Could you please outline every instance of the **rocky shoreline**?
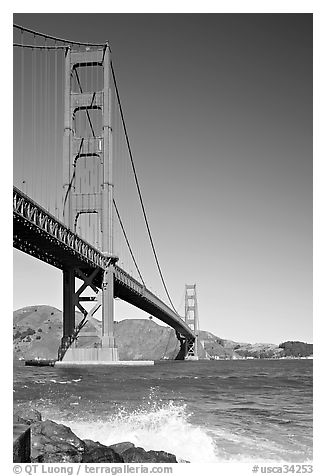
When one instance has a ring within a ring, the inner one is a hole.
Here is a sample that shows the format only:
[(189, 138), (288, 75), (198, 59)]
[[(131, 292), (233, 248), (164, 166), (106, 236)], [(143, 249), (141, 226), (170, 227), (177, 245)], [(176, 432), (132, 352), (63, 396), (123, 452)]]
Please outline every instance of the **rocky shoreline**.
[[(178, 463), (175, 455), (162, 451), (146, 451), (140, 447), (136, 447), (132, 442), (122, 442), (107, 446), (100, 443), (87, 439), (83, 440), (76, 436), (69, 427), (55, 422), (51, 420), (42, 420), (42, 416), (40, 412), (34, 409), (28, 408), (19, 408), (14, 412), (13, 419), (14, 426), (21, 428), (22, 436), (26, 434), (26, 438), (14, 439), (14, 462), (51, 463)], [(26, 440), (29, 451), (26, 457)], [(29, 459), (27, 462), (21, 459)]]

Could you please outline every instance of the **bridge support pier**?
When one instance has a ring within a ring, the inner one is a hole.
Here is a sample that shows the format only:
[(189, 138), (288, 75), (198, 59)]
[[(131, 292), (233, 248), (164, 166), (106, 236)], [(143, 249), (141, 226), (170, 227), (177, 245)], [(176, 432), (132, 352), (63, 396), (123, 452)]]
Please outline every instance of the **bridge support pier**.
[(180, 349), (177, 356), (176, 356), (175, 360), (198, 360), (197, 345), (197, 338), (193, 339), (190, 339), (181, 335), (180, 334), (180, 333), (176, 331), (176, 336), (180, 343)]
[(114, 284), (113, 265), (109, 263), (109, 266), (105, 269), (102, 284), (102, 340), (101, 338), (102, 346), (101, 354), (102, 354), (103, 360), (116, 361), (118, 360), (118, 352), (115, 344), (114, 333)]
[(75, 289), (75, 272), (74, 268), (63, 269), (63, 339), (65, 339), (73, 334), (75, 327), (75, 303), (74, 299)]
[[(96, 294), (98, 291), (97, 287), (92, 283), (99, 271), (99, 268), (95, 268), (89, 277), (85, 275), (82, 270), (72, 267), (63, 269), (63, 336), (61, 340), (61, 344), (58, 351), (58, 359), (62, 360), (68, 350), (76, 340), (79, 332), (85, 324), (88, 313), (81, 303), (83, 301), (91, 301), (97, 299), (93, 297), (80, 296), (87, 287), (91, 287)], [(75, 307), (78, 307), (84, 317), (76, 327), (75, 314)], [(76, 276), (83, 281), (83, 283), (76, 292), (75, 280)]]
[(74, 268), (67, 268), (63, 270), (63, 336), (61, 340), (61, 344), (58, 351), (58, 357), (60, 361), (62, 359), (66, 351), (70, 347), (75, 328), (75, 302), (74, 298), (75, 288), (75, 272)]
[(197, 340), (198, 338), (197, 335), (195, 339), (186, 339), (186, 355), (185, 359), (188, 360), (198, 360), (198, 353)]
[[(95, 268), (92, 273), (88, 276), (81, 270), (77, 268), (66, 268), (63, 272), (63, 335), (58, 353), (58, 360), (62, 360), (75, 362), (88, 360), (91, 361), (95, 360), (99, 362), (118, 361), (118, 351), (115, 344), (114, 335), (114, 279), (113, 268), (115, 260), (110, 260), (104, 272), (102, 283), (102, 330), (101, 347), (94, 352), (95, 349), (79, 348), (72, 344), (76, 342), (79, 333), (86, 323), (89, 314), (83, 306), (81, 302), (98, 300), (98, 296), (80, 296), (89, 286), (97, 295), (98, 289), (94, 281), (100, 271), (100, 268)], [(75, 307), (78, 307), (84, 316), (77, 326), (75, 322)], [(84, 282), (76, 292), (75, 288), (75, 280), (76, 276)], [(101, 304), (97, 304), (93, 308), (98, 308)]]

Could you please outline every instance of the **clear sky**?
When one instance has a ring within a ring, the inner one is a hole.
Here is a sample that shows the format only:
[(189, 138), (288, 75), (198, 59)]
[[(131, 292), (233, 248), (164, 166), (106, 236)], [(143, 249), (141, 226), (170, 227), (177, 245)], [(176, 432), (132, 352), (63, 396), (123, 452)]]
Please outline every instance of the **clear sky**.
[[(200, 327), (221, 337), (241, 341), (278, 343), (285, 340), (300, 340), (312, 342), (312, 15), (308, 14), (70, 14), (16, 14), (15, 23), (52, 35), (79, 41), (99, 42), (110, 41), (121, 96), (137, 169), (157, 249), (169, 289), (176, 306), (180, 304), (185, 283), (196, 283), (198, 288)], [(14, 309), (33, 304), (47, 304), (62, 308), (61, 272), (15, 250), (14, 255)], [(142, 316), (140, 312), (119, 303), (118, 318)]]

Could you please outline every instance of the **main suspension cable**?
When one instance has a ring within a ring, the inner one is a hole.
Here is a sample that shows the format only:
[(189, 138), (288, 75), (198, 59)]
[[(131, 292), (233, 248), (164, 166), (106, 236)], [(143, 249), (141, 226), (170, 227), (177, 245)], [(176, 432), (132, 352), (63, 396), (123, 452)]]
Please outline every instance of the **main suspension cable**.
[(105, 46), (106, 43), (102, 43), (98, 44), (94, 43), (78, 42), (60, 38), (46, 34), (34, 31), (34, 30), (26, 28), (16, 24), (13, 24), (13, 27), (22, 31), (25, 31), (39, 37), (51, 39), (62, 43), (80, 45), (97, 47), (101, 47)]
[(130, 159), (138, 193), (145, 222), (151, 245), (152, 249), (155, 259), (158, 270), (166, 293), (170, 303), (174, 311), (178, 314), (178, 313), (174, 306), (167, 288), (162, 272), (154, 244), (146, 213), (141, 191), (137, 175), (132, 153), (129, 139), (128, 135), (121, 102), (119, 93), (115, 74), (112, 61), (111, 62), (111, 68), (113, 80), (118, 102), (121, 118), (123, 125), (124, 132)]
[(144, 286), (146, 286), (138, 266), (129, 241), (124, 227), (123, 223), (116, 204), (115, 199), (113, 199), (113, 203), (119, 222), (125, 239), (132, 258), (140, 278)]

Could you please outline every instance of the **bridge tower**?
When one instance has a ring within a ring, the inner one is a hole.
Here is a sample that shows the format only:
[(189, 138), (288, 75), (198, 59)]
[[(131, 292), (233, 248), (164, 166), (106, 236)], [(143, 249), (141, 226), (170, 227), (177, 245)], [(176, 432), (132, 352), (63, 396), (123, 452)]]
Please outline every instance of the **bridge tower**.
[[(94, 360), (114, 361), (118, 360), (118, 356), (113, 333), (114, 309), (113, 267), (118, 258), (114, 256), (113, 241), (113, 178), (111, 93), (110, 62), (110, 52), (108, 44), (99, 48), (89, 48), (75, 50), (68, 46), (65, 52), (64, 128), (63, 157), (63, 218), (66, 226), (76, 233), (78, 226), (87, 215), (96, 230), (97, 242), (93, 244), (108, 257), (107, 266), (103, 274), (101, 290), (102, 310), (102, 345)], [(98, 293), (99, 289), (93, 282), (99, 278), (100, 270), (95, 268), (91, 274), (86, 275), (84, 270), (73, 268), (68, 266), (63, 271), (63, 336), (59, 353), (62, 357), (75, 339), (80, 329), (75, 327), (75, 307), (79, 308), (84, 315), (84, 323), (88, 314), (82, 305), (82, 301), (91, 301), (95, 298), (80, 296), (88, 286)], [(69, 360), (88, 359), (84, 349), (70, 348)], [(83, 280), (82, 286), (75, 291), (75, 277)], [(83, 357), (78, 356), (78, 351), (84, 351)], [(84, 238), (82, 228), (77, 232)]]
[(185, 284), (185, 321), (188, 326), (195, 332), (196, 338), (192, 341), (190, 340), (186, 341), (186, 351), (185, 358), (189, 360), (198, 360), (198, 337), (199, 329), (198, 310), (197, 295), (196, 288), (196, 284)]

